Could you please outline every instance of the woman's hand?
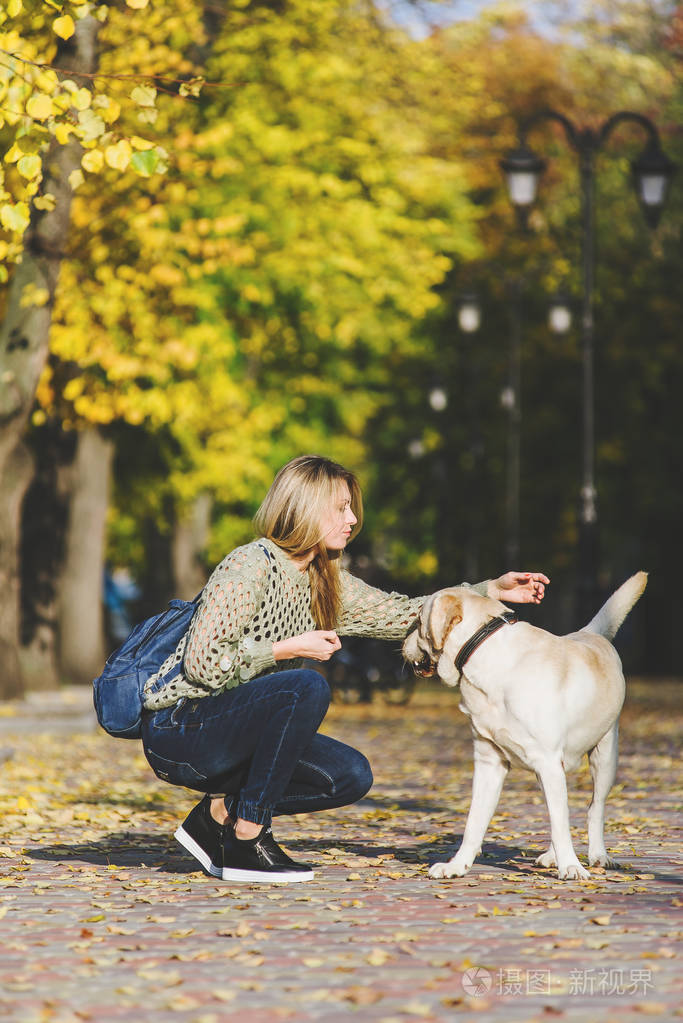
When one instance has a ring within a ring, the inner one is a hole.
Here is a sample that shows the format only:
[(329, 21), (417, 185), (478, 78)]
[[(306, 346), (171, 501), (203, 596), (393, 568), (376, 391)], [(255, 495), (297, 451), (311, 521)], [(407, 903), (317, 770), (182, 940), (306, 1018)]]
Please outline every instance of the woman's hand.
[(550, 581), (548, 577), (541, 573), (530, 573), (508, 572), (497, 579), (489, 582), (488, 589), (489, 596), (499, 600), (520, 603), (539, 603), (544, 599), (545, 587)]
[(341, 643), (335, 631), (329, 630), (316, 630), (273, 643), (273, 653), (276, 661), (297, 658), (306, 658), (321, 661), (328, 661), (333, 653), (341, 648)]

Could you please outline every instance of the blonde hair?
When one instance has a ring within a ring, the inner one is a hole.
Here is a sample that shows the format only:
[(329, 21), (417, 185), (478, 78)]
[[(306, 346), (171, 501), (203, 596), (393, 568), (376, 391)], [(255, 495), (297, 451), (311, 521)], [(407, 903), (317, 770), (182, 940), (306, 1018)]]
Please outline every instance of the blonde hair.
[(336, 494), (339, 484), (345, 482), (349, 487), (351, 508), (358, 521), (353, 528), (351, 538), (360, 530), (362, 523), (362, 496), (356, 477), (340, 465), (325, 457), (317, 455), (302, 455), (292, 460), (280, 469), (254, 518), (254, 527), (260, 535), (271, 540), (290, 556), (300, 557), (315, 549), (315, 555), (309, 566), (309, 575), (311, 587), (311, 612), (319, 628), (334, 629), (341, 609), (341, 586), (339, 570), (339, 552), (328, 552), (321, 535), (321, 522)]

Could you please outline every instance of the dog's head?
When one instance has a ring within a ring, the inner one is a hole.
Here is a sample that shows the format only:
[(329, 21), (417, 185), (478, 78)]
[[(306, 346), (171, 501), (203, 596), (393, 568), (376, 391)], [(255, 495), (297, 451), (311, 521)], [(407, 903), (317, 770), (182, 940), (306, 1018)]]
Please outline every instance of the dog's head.
[(407, 637), (403, 646), (403, 656), (411, 665), (415, 673), (421, 677), (430, 677), (437, 673), (443, 678), (440, 668), (440, 661), (451, 630), (463, 620), (463, 600), (458, 588), (439, 591), (426, 600), (416, 627)]
[(403, 645), (403, 656), (411, 665), (415, 673), (421, 677), (430, 677), (436, 674), (448, 685), (456, 686), (460, 679), (460, 673), (455, 667), (455, 659), (460, 648), (479, 627), (493, 616), (505, 610), (505, 605), (496, 600), (481, 596), (467, 587), (455, 587), (441, 590), (426, 599), (416, 626), (406, 638)]

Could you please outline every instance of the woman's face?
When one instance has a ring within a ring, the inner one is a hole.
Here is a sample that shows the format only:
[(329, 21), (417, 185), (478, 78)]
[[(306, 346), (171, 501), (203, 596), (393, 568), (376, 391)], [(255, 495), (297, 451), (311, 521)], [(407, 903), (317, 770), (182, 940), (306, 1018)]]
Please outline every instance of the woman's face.
[(350, 501), (351, 496), (348, 485), (344, 480), (338, 484), (335, 495), (322, 517), (321, 524), (321, 534), (322, 540), (329, 551), (335, 551), (344, 550), (357, 519), (351, 508)]

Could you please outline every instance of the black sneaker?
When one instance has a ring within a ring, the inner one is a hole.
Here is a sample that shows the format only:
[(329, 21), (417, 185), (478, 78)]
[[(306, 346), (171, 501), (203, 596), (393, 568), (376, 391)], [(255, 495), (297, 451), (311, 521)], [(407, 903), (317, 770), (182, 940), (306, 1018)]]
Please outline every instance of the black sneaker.
[(226, 836), (223, 854), (222, 879), (229, 881), (241, 881), (253, 883), (298, 882), (314, 879), (314, 871), (310, 866), (295, 862), (275, 843), (270, 826), (264, 826), (255, 838), (248, 840), (237, 839), (232, 829)]
[(211, 798), (207, 795), (194, 807), (183, 823), (176, 831), (174, 836), (179, 843), (198, 860), (207, 873), (218, 878), (222, 878), (223, 846), (225, 839), (226, 827), (217, 823), (210, 813)]

